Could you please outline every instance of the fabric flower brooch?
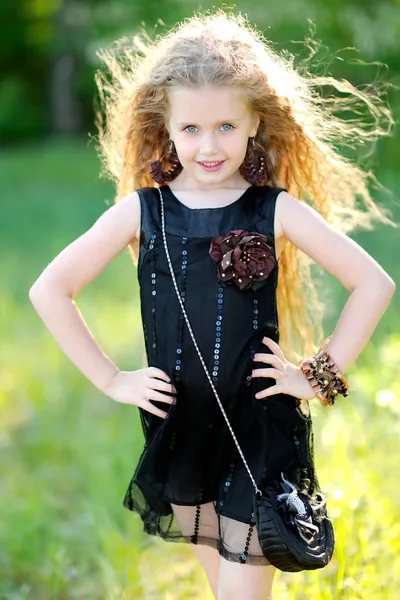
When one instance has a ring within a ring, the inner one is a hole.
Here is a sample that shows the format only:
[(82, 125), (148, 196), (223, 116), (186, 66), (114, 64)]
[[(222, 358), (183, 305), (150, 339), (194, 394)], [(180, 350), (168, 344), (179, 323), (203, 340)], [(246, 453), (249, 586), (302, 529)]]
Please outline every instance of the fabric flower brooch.
[(256, 232), (250, 232), (246, 230), (233, 230), (223, 236), (217, 237), (211, 240), (209, 251), (210, 257), (216, 262), (217, 266), (218, 279), (234, 284), (241, 290), (259, 287), (264, 284), (257, 284), (257, 282), (267, 279), (274, 268), (276, 263), (272, 248), (266, 243), (267, 237)]

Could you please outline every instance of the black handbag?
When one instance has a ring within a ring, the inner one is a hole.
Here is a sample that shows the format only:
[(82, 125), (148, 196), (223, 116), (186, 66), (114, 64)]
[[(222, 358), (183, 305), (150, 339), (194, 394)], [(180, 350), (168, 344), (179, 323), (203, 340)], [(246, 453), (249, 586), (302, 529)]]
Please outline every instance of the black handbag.
[(281, 480), (278, 486), (266, 486), (263, 492), (259, 489), (250, 470), (228, 419), (196, 341), (183, 304), (176, 281), (167, 245), (165, 230), (164, 204), (161, 190), (158, 187), (161, 203), (162, 235), (167, 260), (178, 299), (190, 334), (203, 367), (237, 448), (255, 489), (253, 504), (254, 515), (260, 547), (264, 555), (270, 563), (281, 571), (296, 572), (304, 570), (313, 570), (325, 567), (331, 559), (335, 544), (333, 525), (328, 517), (325, 496), (321, 491), (311, 495), (305, 490), (300, 490), (295, 483), (290, 482), (285, 473), (281, 473)]
[(254, 512), (260, 546), (264, 555), (270, 563), (282, 571), (295, 572), (305, 570), (313, 570), (325, 567), (331, 559), (335, 543), (333, 526), (327, 514), (326, 503), (326, 498), (320, 491), (311, 497), (306, 491), (299, 491), (296, 485), (286, 479), (285, 475), (281, 472), (283, 493), (274, 487), (267, 487), (263, 493), (256, 492), (253, 502)]

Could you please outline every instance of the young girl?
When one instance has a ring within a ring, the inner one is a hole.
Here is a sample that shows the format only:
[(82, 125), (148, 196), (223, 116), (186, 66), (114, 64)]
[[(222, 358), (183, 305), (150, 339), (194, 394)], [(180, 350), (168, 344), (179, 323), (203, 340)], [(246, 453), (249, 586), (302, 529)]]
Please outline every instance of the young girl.
[[(271, 598), (275, 568), (262, 556), (251, 506), (254, 490), (204, 371), (178, 302), (163, 244), (161, 215), (164, 210), (166, 239), (179, 291), (204, 360), (257, 485), (261, 487), (287, 473), (291, 480), (313, 492), (320, 489), (314, 466), (312, 423), (308, 400), (317, 397), (325, 407), (329, 398), (294, 358), (296, 344), (304, 355), (312, 356), (321, 307), (310, 279), (309, 258), (339, 279), (351, 294), (325, 349), (343, 375), (363, 349), (393, 296), (395, 283), (373, 258), (341, 231), (359, 223), (366, 225), (374, 218), (391, 223), (384, 210), (377, 207), (366, 189), (369, 175), (335, 150), (336, 138), (343, 144), (372, 141), (390, 131), (393, 119), (378, 95), (355, 90), (348, 82), (296, 74), (288, 59), (279, 58), (241, 16), (218, 12), (192, 17), (155, 42), (137, 39), (134, 48), (125, 48), (123, 61), (107, 50), (101, 53), (113, 76), (109, 80), (100, 72), (97, 81), (105, 107), (106, 125), (99, 121), (100, 149), (107, 171), (118, 183), (117, 200), (88, 231), (63, 250), (44, 271), (30, 290), (31, 302), (63, 350), (90, 381), (113, 400), (138, 406), (145, 437), (145, 446), (125, 496), (124, 505), (141, 516), (145, 532), (172, 541), (189, 543), (205, 570), (217, 600), (258, 600)], [(137, 263), (143, 328), (148, 366), (131, 372), (120, 371), (96, 344), (73, 298), (128, 246)], [(328, 95), (323, 101), (312, 89), (326, 83), (348, 93), (347, 108), (354, 102), (364, 102), (375, 115), (375, 130), (334, 117), (335, 104)], [(357, 197), (365, 202), (363, 212), (355, 207)]]

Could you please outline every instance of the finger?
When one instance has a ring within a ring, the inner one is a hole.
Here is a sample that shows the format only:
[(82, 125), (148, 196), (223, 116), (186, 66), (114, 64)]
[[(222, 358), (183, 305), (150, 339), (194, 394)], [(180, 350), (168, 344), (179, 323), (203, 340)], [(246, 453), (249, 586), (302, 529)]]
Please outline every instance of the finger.
[(271, 349), (274, 353), (279, 358), (284, 361), (285, 357), (279, 345), (269, 337), (265, 336), (262, 340), (263, 345), (264, 344)]
[(255, 398), (260, 399), (261, 399), (277, 394), (283, 393), (283, 387), (277, 384), (263, 390), (255, 394)]
[(282, 371), (284, 370), (284, 364), (281, 359), (277, 356), (273, 354), (256, 353), (253, 358), (253, 362), (262, 362), (271, 364), (273, 366), (279, 370)]
[(163, 380), (167, 381), (169, 383), (171, 380), (169, 376), (163, 371), (156, 367), (152, 366), (147, 369), (147, 374), (152, 377), (156, 377)]
[(173, 396), (168, 395), (149, 388), (146, 395), (146, 400), (152, 400), (169, 403), (170, 404), (175, 404), (177, 399)]
[(164, 419), (165, 419), (168, 414), (168, 412), (163, 411), (154, 406), (150, 401), (143, 400), (138, 406), (150, 413), (151, 413)]
[(173, 393), (177, 393), (177, 391), (175, 387), (172, 383), (170, 384), (155, 378), (150, 378), (149, 385), (152, 389), (162, 390), (163, 391)]
[(251, 374), (252, 374), (252, 377), (270, 377), (275, 379), (276, 380), (281, 380), (283, 377), (283, 373), (280, 371), (276, 369), (272, 369), (258, 368), (259, 369), (254, 369)]

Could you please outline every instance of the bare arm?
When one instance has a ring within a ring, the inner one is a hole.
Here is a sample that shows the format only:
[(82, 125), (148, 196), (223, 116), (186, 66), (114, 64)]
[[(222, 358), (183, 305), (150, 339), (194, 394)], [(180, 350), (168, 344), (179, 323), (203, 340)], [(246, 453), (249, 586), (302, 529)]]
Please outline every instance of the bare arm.
[(119, 369), (97, 344), (78, 307), (73, 300), (82, 288), (96, 277), (112, 259), (122, 252), (137, 235), (140, 225), (140, 205), (138, 196), (136, 192), (119, 201), (100, 216), (90, 229), (65, 248), (47, 267), (29, 290), (29, 298), (40, 317), (63, 351), (85, 376), (103, 392)]
[(331, 274), (336, 277), (350, 293), (331, 339), (326, 347), (326, 351), (330, 354), (342, 372), (347, 370), (364, 348), (390, 302), (395, 290), (394, 281), (370, 255), (352, 239), (334, 228), (314, 209), (282, 191), (277, 198), (276, 212), (277, 230)]

